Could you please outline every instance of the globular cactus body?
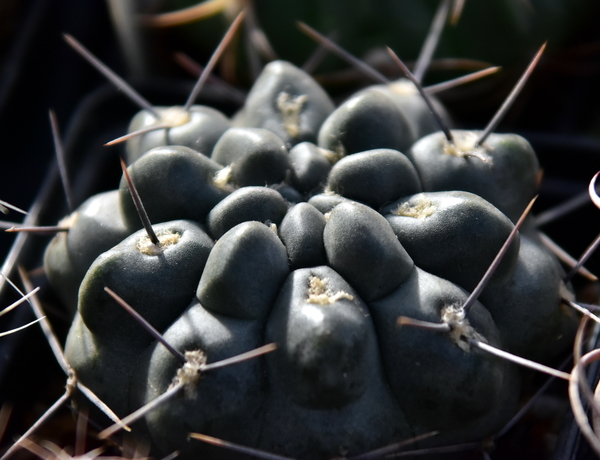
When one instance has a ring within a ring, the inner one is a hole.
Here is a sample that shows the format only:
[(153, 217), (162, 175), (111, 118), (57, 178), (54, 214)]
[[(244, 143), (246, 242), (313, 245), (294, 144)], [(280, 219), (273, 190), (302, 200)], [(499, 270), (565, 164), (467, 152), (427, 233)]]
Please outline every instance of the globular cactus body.
[[(121, 295), (155, 326), (177, 350), (199, 354), (209, 364), (275, 341), (279, 349), (268, 355), (207, 373), (145, 417), (143, 432), (158, 452), (165, 455), (176, 449), (189, 459), (201, 454), (231, 459), (232, 453), (187, 440), (188, 432), (198, 432), (278, 454), (301, 459), (355, 455), (423, 433), (440, 430), (436, 444), (473, 441), (492, 435), (513, 415), (519, 398), (520, 377), (513, 366), (472, 347), (471, 339), (547, 361), (558, 355), (573, 332), (572, 320), (560, 307), (560, 297), (566, 293), (556, 261), (533, 239), (517, 238), (479, 301), (467, 313), (461, 309), (535, 191), (538, 161), (524, 138), (492, 134), (473, 157), (460, 150), (460, 137), (472, 135), (456, 131), (457, 155), (441, 133), (431, 134), (414, 143), (418, 123), (398, 108), (399, 101), (380, 89), (364, 91), (335, 108), (317, 82), (287, 62), (274, 62), (265, 69), (230, 129), (226, 119), (199, 153), (184, 146), (157, 146), (131, 163), (129, 170), (158, 234), (176, 238), (155, 248), (141, 230), (108, 251), (90, 235), (90, 244), (98, 253), (79, 288), (78, 313), (67, 342), (67, 358), (81, 379), (121, 415), (153, 400), (174, 384), (180, 363), (121, 311), (104, 290), (105, 285)], [(62, 273), (51, 260), (75, 248), (60, 235), (48, 248), (46, 267), (58, 290), (72, 291), (79, 278)], [(131, 232), (140, 228), (125, 181), (113, 216)], [(447, 326), (444, 332), (425, 331), (396, 325), (400, 315)], [(132, 161), (151, 138), (129, 141)], [(515, 315), (524, 318), (516, 328), (509, 324)], [(145, 124), (143, 113), (136, 116), (134, 127)], [(535, 314), (527, 313), (540, 297), (544, 293)], [(552, 341), (550, 348), (538, 344)]]

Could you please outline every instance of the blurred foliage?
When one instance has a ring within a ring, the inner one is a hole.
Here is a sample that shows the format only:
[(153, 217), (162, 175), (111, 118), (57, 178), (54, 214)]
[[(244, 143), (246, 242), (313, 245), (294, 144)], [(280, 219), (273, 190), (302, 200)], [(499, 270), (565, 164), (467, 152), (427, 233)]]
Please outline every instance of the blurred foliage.
[[(377, 46), (388, 45), (406, 60), (415, 59), (422, 45), (439, 2), (438, 0), (254, 0), (254, 4), (259, 22), (280, 58), (301, 64), (315, 48), (314, 42), (300, 33), (295, 26), (296, 21), (302, 21), (324, 34), (335, 31), (339, 36), (339, 44), (360, 57)], [(547, 39), (551, 48), (559, 46), (591, 20), (598, 5), (596, 0), (466, 0), (462, 16), (458, 24), (446, 28), (436, 55), (447, 57), (462, 57), (486, 61), (498, 65), (506, 66), (525, 57), (529, 58)], [(178, 32), (204, 51), (214, 49), (227, 23), (224, 16), (207, 21), (178, 27)], [(163, 0), (153, 11), (172, 11), (196, 4), (190, 0)]]

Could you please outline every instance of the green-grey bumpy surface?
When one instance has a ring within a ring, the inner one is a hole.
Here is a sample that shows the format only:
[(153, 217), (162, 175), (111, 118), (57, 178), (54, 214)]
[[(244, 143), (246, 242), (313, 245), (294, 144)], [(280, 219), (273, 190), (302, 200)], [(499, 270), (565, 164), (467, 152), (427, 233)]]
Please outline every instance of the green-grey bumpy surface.
[[(128, 144), (129, 169), (162, 245), (156, 249), (144, 232), (124, 180), (119, 190), (92, 198), (75, 212), (69, 233), (57, 236), (47, 249), (45, 261), (50, 280), (67, 304), (79, 306), (66, 345), (67, 358), (79, 378), (122, 417), (167, 391), (182, 364), (135, 323), (103, 289), (107, 286), (133, 305), (180, 352), (201, 350), (210, 364), (273, 342), (279, 347), (273, 353), (202, 374), (201, 378), (147, 416), (136, 430), (150, 441), (157, 456), (179, 450), (184, 458), (234, 458), (233, 452), (188, 439), (192, 431), (293, 458), (309, 459), (356, 455), (433, 430), (440, 433), (419, 445), (441, 445), (479, 440), (496, 432), (514, 413), (519, 397), (521, 375), (513, 366), (470, 346), (470, 338), (537, 360), (548, 361), (561, 353), (573, 335), (575, 319), (561, 308), (560, 299), (569, 290), (562, 284), (560, 264), (537, 242), (534, 229), (516, 239), (490, 283), (466, 317), (461, 307), (505, 240), (522, 210), (535, 193), (539, 164), (529, 144), (519, 136), (494, 134), (471, 156), (469, 139), (478, 134), (456, 130), (457, 145), (449, 145), (442, 133), (431, 133), (433, 121), (416, 95), (396, 95), (393, 88), (374, 88), (357, 94), (337, 108), (311, 77), (287, 62), (269, 63), (233, 123), (212, 108), (194, 107), (188, 124), (140, 136)], [(449, 325), (451, 332), (435, 332), (397, 325), (400, 316)], [(132, 131), (156, 121), (143, 112), (134, 117)]]

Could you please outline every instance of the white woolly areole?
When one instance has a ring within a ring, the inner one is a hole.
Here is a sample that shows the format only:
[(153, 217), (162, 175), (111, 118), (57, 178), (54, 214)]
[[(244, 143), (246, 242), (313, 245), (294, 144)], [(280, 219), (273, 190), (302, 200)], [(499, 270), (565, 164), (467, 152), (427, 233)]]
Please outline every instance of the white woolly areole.
[(304, 105), (307, 100), (307, 95), (303, 95), (293, 96), (286, 92), (281, 92), (277, 97), (276, 104), (283, 120), (283, 124), (284, 128), (289, 135), (294, 138), (298, 137), (300, 133), (300, 114)]
[(181, 126), (189, 122), (191, 118), (190, 113), (180, 106), (174, 106), (161, 111), (161, 122), (173, 127)]
[(170, 389), (178, 385), (183, 386), (187, 399), (195, 399), (197, 395), (196, 390), (196, 385), (201, 377), (201, 372), (206, 363), (206, 354), (201, 350), (194, 350), (192, 351), (186, 351), (184, 355), (186, 359), (186, 363), (182, 367), (178, 369), (176, 374), (169, 388)]
[(347, 155), (347, 154), (346, 150), (341, 141), (337, 141), (334, 146), (332, 150), (328, 151), (329, 152), (326, 156), (332, 165), (336, 163)]
[(441, 312), (441, 321), (451, 327), (449, 334), (454, 343), (462, 350), (468, 354), (471, 350), (469, 339), (473, 339), (487, 344), (487, 340), (472, 327), (465, 315), (464, 309), (459, 305), (451, 305), (443, 308)]
[(338, 291), (334, 293), (328, 286), (329, 280), (328, 278), (320, 278), (316, 276), (310, 276), (309, 278), (308, 297), (306, 301), (308, 303), (323, 305), (328, 305), (343, 299), (352, 300), (355, 298), (352, 295), (344, 291)]
[(567, 288), (564, 283), (562, 280), (559, 286), (559, 291), (561, 298), (574, 302), (576, 299), (574, 293)]
[(413, 82), (407, 79), (401, 79), (392, 83), (388, 86), (391, 91), (396, 94), (406, 96), (410, 96), (420, 94)]
[(213, 184), (217, 187), (223, 190), (228, 191), (232, 191), (231, 183), (232, 177), (232, 169), (233, 163), (216, 172), (213, 178)]
[(430, 199), (422, 195), (419, 195), (409, 202), (405, 202), (399, 205), (392, 213), (393, 215), (416, 218), (420, 220), (424, 220), (434, 214), (437, 208)]
[(68, 215), (59, 221), (58, 226), (63, 227), (67, 227), (69, 228), (74, 225), (79, 216), (79, 212), (78, 211), (74, 211), (74, 212)]
[(341, 143), (338, 143), (338, 147), (337, 151), (334, 151), (317, 147), (318, 151), (333, 165), (338, 161), (345, 156), (345, 151)]
[(154, 245), (148, 235), (143, 235), (137, 242), (136, 247), (138, 251), (146, 255), (152, 256), (160, 254), (168, 247), (175, 244), (180, 240), (181, 236), (180, 234), (171, 230), (161, 230), (156, 235), (161, 246)]
[(444, 144), (443, 153), (449, 155), (461, 157), (467, 157), (469, 156), (476, 157), (491, 164), (492, 158), (487, 152), (488, 147), (476, 146), (479, 136), (476, 132), (470, 131), (452, 131), (453, 141), (444, 140)]

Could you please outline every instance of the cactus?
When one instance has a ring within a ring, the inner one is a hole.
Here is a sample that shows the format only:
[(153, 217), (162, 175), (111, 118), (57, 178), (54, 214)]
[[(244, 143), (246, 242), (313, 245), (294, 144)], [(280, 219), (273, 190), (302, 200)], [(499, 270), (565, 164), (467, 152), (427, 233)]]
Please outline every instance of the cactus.
[[(492, 308), (476, 302), (468, 313), (460, 311), (471, 291), (511, 231), (516, 210), (533, 195), (539, 165), (526, 140), (491, 134), (481, 145), (481, 157), (469, 157), (448, 151), (476, 133), (454, 131), (448, 147), (429, 147), (429, 136), (418, 142), (397, 127), (392, 114), (399, 113), (395, 100), (381, 92), (361, 92), (378, 97), (364, 104), (354, 96), (336, 110), (314, 79), (289, 63), (276, 61), (267, 66), (253, 88), (233, 127), (221, 132), (211, 150), (195, 151), (185, 146), (157, 146), (130, 163), (110, 218), (130, 231), (141, 227), (137, 193), (150, 220), (155, 236), (141, 229), (95, 259), (79, 283), (77, 316), (66, 342), (66, 357), (79, 379), (121, 417), (157, 398), (174, 384), (180, 363), (115, 304), (104, 288), (120, 293), (179, 353), (201, 353), (208, 364), (272, 342), (279, 348), (269, 356), (245, 363), (186, 384), (185, 391), (146, 415), (144, 431), (161, 456), (178, 449), (182, 456), (218, 455), (211, 446), (185, 443), (186, 431), (198, 432), (271, 453), (298, 458), (328, 458), (344, 452), (352, 456), (433, 431), (441, 432), (434, 444), (470, 442), (493, 434), (515, 413), (520, 378), (513, 366), (485, 355), (470, 345), (471, 338), (548, 362), (565, 348), (574, 332), (574, 322), (560, 309), (561, 278), (557, 262), (534, 240), (514, 241), (501, 269), (482, 295)], [(289, 160), (288, 150), (295, 145), (310, 144), (313, 154), (334, 163), (320, 185), (304, 195), (290, 184), (298, 166)], [(508, 324), (515, 311), (530, 309), (526, 299), (539, 299), (538, 291), (548, 293), (541, 305), (557, 326), (536, 326), (539, 311), (518, 331)], [(449, 334), (396, 328), (396, 320), (402, 316), (451, 326)], [(51, 261), (74, 252), (67, 238), (66, 248), (50, 244), (45, 267), (51, 278), (65, 266)], [(307, 201), (318, 192), (338, 195), (340, 202), (323, 215)], [(451, 186), (428, 179), (439, 168), (456, 180)], [(457, 162), (456, 171), (441, 165), (443, 158), (421, 159), (421, 151)], [(202, 128), (187, 136), (193, 146), (206, 135)], [(536, 343), (550, 343), (559, 332), (564, 339), (539, 351)], [(489, 201), (466, 190), (482, 194), (509, 213), (509, 218)], [(355, 141), (340, 138), (348, 133), (359, 134)], [(391, 116), (380, 118), (383, 103)], [(136, 148), (148, 142), (127, 141)], [(400, 140), (388, 143), (387, 132)], [(472, 240), (483, 246), (479, 251), (471, 246)], [(97, 228), (102, 242), (106, 228)], [(433, 248), (437, 256), (425, 261)], [(87, 231), (89, 247), (95, 238)], [(289, 216), (296, 224), (282, 223)], [(479, 180), (489, 187), (472, 185)]]
[[(524, 375), (512, 364), (487, 355), (473, 343), (482, 343), (548, 364), (565, 352), (573, 341), (577, 316), (562, 307), (561, 300), (574, 297), (556, 258), (543, 245), (533, 224), (519, 231), (493, 276), (468, 311), (463, 307), (515, 225), (538, 185), (539, 165), (531, 146), (522, 136), (444, 129), (428, 136), (388, 90), (374, 87), (357, 93), (337, 107), (313, 77), (288, 62), (275, 61), (265, 67), (237, 115), (229, 118), (212, 107), (186, 105), (186, 119), (128, 139), (128, 168), (118, 189), (91, 197), (62, 222), (69, 230), (58, 234), (46, 249), (45, 268), (50, 284), (75, 315), (65, 346), (65, 358), (79, 380), (122, 418), (172, 390), (172, 396), (133, 425), (134, 432), (151, 445), (153, 455), (166, 455), (177, 449), (183, 457), (233, 458), (231, 451), (187, 439), (191, 431), (276, 455), (297, 458), (353, 457), (416, 437), (421, 448), (479, 441), (498, 432), (515, 413)], [(121, 296), (163, 335), (171, 351), (122, 311), (106, 288)], [(212, 364), (273, 342), (278, 348), (269, 354), (208, 372)], [(157, 117), (144, 110), (132, 119), (130, 131), (152, 127)], [(400, 317), (441, 326), (438, 332), (397, 324)], [(142, 230), (137, 192), (150, 222)], [(168, 109), (154, 108), (162, 120)]]

